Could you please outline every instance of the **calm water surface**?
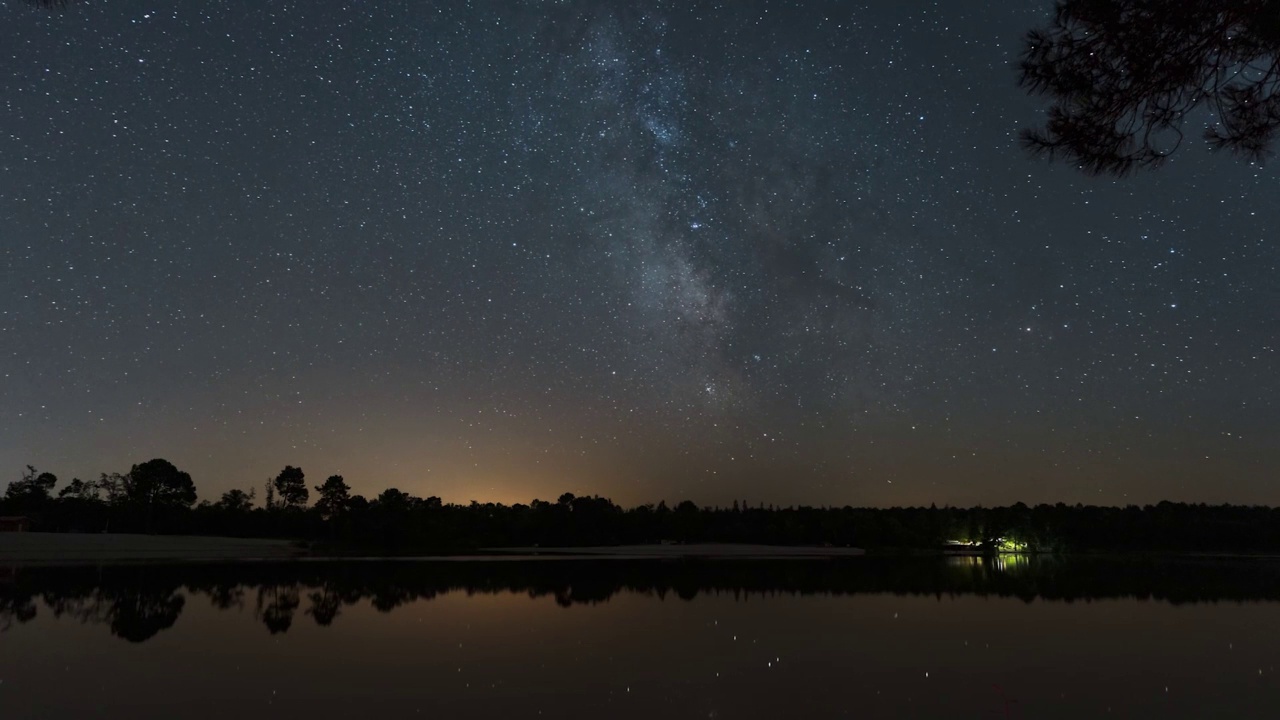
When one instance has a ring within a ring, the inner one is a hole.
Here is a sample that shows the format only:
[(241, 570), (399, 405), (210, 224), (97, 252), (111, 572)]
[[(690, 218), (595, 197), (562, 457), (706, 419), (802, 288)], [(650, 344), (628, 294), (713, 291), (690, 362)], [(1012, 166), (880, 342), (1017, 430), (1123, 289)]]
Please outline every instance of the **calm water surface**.
[(0, 718), (341, 718), (390, 717), (563, 718), (567, 717), (1150, 718), (1280, 718), (1280, 562), (1269, 560), (866, 559), (772, 562), (615, 561), (322, 563), (9, 569), (0, 579)]

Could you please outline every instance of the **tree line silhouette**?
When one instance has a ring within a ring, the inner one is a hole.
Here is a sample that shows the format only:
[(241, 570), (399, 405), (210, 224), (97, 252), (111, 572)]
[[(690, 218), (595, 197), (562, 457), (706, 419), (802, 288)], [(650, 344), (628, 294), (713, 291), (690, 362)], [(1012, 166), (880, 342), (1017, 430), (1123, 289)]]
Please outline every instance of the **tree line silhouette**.
[(353, 493), (343, 477), (335, 474), (309, 489), (303, 469), (289, 465), (263, 485), (263, 502), (258, 505), (255, 490), (229, 489), (216, 501), (199, 501), (191, 476), (161, 458), (134, 465), (128, 473), (102, 473), (97, 481), (72, 480), (59, 490), (57, 477), (29, 466), (20, 479), (10, 483), (0, 503), (0, 515), (29, 517), (34, 530), (61, 532), (123, 532), (289, 538), (311, 543), (317, 551), (333, 554), (354, 553), (395, 554), (460, 552), (492, 547), (614, 545), (705, 542), (858, 547), (867, 549), (939, 550), (961, 541), (970, 549), (996, 550), (1011, 539), (1033, 551), (1199, 551), (1274, 552), (1280, 550), (1280, 509), (1258, 506), (1208, 505), (1165, 502), (1147, 506), (1107, 507), (1064, 504), (996, 507), (778, 507), (735, 501), (729, 506), (700, 507), (687, 499), (670, 508), (664, 501), (625, 509), (606, 498), (565, 493), (554, 502), (535, 499), (530, 504), (446, 503), (436, 496), (421, 498), (391, 487), (372, 499)]
[(287, 633), (295, 623), (307, 619), (325, 628), (346, 612), (362, 602), (383, 614), (410, 603), (429, 601), (448, 593), (489, 594), (510, 593), (550, 599), (564, 607), (602, 603), (624, 592), (689, 602), (702, 594), (731, 595), (742, 601), (778, 595), (822, 595), (845, 596), (880, 594), (945, 597), (968, 596), (1018, 598), (1026, 602), (1113, 599), (1155, 600), (1177, 604), (1228, 601), (1280, 601), (1280, 564), (1259, 560), (1150, 557), (1034, 557), (1012, 564), (1001, 558), (869, 558), (797, 561), (640, 561), (568, 560), (556, 562), (351, 562), (23, 568), (0, 586), (0, 633), (38, 618), (42, 608), (50, 617), (106, 626), (112, 634), (130, 642), (144, 642), (174, 625), (190, 601), (203, 596), (214, 608), (247, 612), (271, 634)]

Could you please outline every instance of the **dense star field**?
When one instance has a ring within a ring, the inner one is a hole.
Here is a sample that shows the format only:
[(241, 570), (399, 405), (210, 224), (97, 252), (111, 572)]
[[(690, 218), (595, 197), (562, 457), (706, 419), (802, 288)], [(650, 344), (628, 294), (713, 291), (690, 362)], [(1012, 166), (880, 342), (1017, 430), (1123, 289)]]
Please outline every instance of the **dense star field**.
[(1040, 121), (1043, 106), (1015, 86), (1023, 34), (1046, 19), (1049, 2), (595, 2), (89, 1), (50, 11), (2, 0), (0, 16), (0, 482), (17, 479), (24, 464), (86, 480), (159, 456), (190, 472), (204, 498), (261, 484), (287, 464), (302, 466), (310, 483), (339, 472), (360, 494), (392, 487), (453, 502), (552, 499), (564, 490), (619, 500), (877, 505), (1194, 501), (1279, 504), (1280, 310), (1274, 168), (1204, 151), (1194, 139), (1161, 171), (1101, 180), (1031, 158), (1017, 146), (1017, 131)]

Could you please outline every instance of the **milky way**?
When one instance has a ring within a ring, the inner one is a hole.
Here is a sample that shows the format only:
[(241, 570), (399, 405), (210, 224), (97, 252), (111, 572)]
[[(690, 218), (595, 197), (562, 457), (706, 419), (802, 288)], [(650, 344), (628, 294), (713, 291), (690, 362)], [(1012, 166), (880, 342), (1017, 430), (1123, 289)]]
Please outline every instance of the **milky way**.
[(1026, 157), (1015, 139), (1043, 110), (1014, 85), (1023, 33), (1046, 19), (1049, 3), (833, 3), (341, 2), (84, 2), (52, 12), (9, 0), (0, 6), (0, 466), (14, 480), (24, 464), (86, 479), (160, 455), (191, 472), (203, 497), (260, 483), (288, 463), (317, 479), (338, 472), (365, 494), (390, 486), (452, 500), (526, 501), (573, 490), (630, 503), (676, 499), (823, 504), (1216, 501), (1275, 503), (1279, 318), (1272, 170), (1190, 147), (1160, 172), (1122, 180), (1094, 179)]

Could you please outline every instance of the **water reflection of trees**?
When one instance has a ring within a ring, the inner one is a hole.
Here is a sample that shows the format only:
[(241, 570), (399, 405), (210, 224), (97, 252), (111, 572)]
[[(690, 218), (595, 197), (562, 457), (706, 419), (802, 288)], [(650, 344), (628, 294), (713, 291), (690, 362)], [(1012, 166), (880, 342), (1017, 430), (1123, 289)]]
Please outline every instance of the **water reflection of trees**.
[[(174, 625), (185, 607), (186, 598), (180, 591), (183, 582), (166, 569), (152, 574), (139, 568), (132, 572), (96, 572), (89, 576), (82, 570), (63, 571), (47, 569), (38, 573), (20, 572), (11, 583), (0, 585), (0, 632), (10, 629), (13, 624), (29, 622), (38, 615), (37, 599), (45, 605), (54, 618), (108, 626), (113, 634), (131, 642), (143, 642)], [(26, 582), (29, 574), (36, 574), (35, 583), (30, 585)]]
[(301, 604), (300, 596), (301, 588), (297, 585), (274, 584), (258, 586), (256, 614), (272, 635), (287, 632), (292, 625), (294, 613)]
[(534, 598), (549, 598), (563, 607), (606, 602), (618, 593), (637, 593), (664, 599), (691, 600), (702, 594), (734, 596), (891, 594), (944, 597), (967, 595), (1058, 601), (1122, 598), (1153, 599), (1175, 604), (1226, 601), (1280, 601), (1280, 562), (1270, 560), (1206, 558), (1005, 558), (865, 558), (831, 561), (631, 561), (609, 560), (536, 562), (367, 562), (22, 569), (0, 586), (0, 633), (36, 619), (44, 606), (53, 618), (107, 626), (112, 634), (131, 642), (143, 642), (176, 624), (190, 597), (205, 596), (219, 610), (253, 608), (253, 616), (271, 634), (288, 633), (300, 612), (323, 628), (332, 625), (348, 607), (364, 602), (381, 613), (458, 590), (471, 594), (519, 593)]

